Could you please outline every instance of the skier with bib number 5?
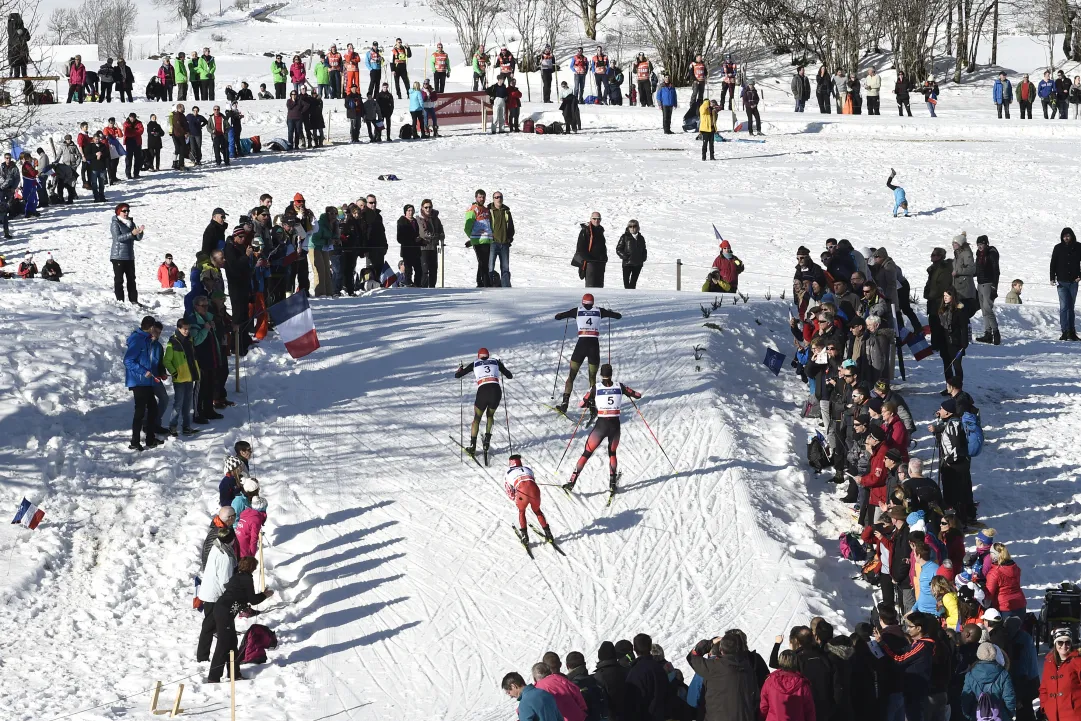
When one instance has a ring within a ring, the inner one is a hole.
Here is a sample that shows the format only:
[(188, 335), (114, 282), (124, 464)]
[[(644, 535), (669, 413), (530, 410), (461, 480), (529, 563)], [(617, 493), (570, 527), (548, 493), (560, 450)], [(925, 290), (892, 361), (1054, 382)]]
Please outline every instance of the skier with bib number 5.
[(611, 365), (606, 363), (600, 367), (601, 383), (591, 387), (580, 406), (590, 408), (591, 416), (598, 418), (596, 423), (586, 440), (585, 448), (567, 484), (563, 485), (563, 489), (569, 492), (573, 489), (584, 466), (603, 440), (607, 438), (610, 476), (609, 504), (616, 491), (618, 472), (617, 450), (619, 445), (621, 424), (620, 417), (624, 398), (640, 399), (642, 395), (629, 387), (613, 380), (613, 370)]
[(514, 454), (509, 457), (509, 465), (505, 478), (505, 489), (508, 496), (517, 505), (519, 526), (517, 530), (521, 542), (528, 548), (528, 531), (526, 523), (526, 508), (530, 508), (536, 517), (544, 534), (546, 542), (554, 543), (554, 539), (545, 516), (540, 509), (541, 495), (532, 469), (523, 465), (520, 455)]
[(569, 371), (565, 386), (562, 402), (555, 408), (559, 413), (566, 414), (575, 379), (583, 360), (588, 360), (589, 383), (592, 388), (596, 383), (596, 377), (600, 359), (600, 345), (599, 340), (601, 321), (605, 318), (622, 319), (622, 314), (602, 308), (598, 309), (594, 307), (594, 296), (590, 293), (585, 293), (580, 306), (554, 315), (556, 320), (576, 318), (577, 328), (577, 341), (571, 355)]
[(470, 366), (460, 365), (455, 374), (455, 378), (461, 378), (470, 372), (474, 373), (477, 389), (474, 405), (474, 416), (471, 427), (469, 447), (464, 450), (475, 460), (476, 444), (481, 417), (486, 414), (486, 427), (483, 439), (483, 449), (486, 463), (495, 413), (502, 399), (501, 377), (512, 379), (513, 375), (498, 358), (490, 358), (489, 351), (485, 348), (479, 348), (476, 361)]

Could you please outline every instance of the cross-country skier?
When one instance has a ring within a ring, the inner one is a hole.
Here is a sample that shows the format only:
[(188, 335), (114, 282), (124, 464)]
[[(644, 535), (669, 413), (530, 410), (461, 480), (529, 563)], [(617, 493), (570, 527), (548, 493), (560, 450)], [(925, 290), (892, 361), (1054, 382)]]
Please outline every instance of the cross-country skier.
[(555, 315), (555, 320), (576, 318), (578, 337), (570, 359), (570, 367), (561, 404), (556, 407), (560, 413), (566, 414), (575, 379), (583, 360), (588, 359), (589, 382), (591, 387), (595, 385), (600, 356), (600, 345), (599, 340), (601, 321), (606, 318), (622, 319), (622, 314), (602, 308), (598, 309), (594, 308), (594, 297), (590, 292), (582, 296), (582, 302), (580, 306)]
[(481, 416), (487, 414), (486, 430), (483, 439), (483, 448), (486, 462), (490, 442), (495, 413), (501, 401), (502, 391), (500, 380), (501, 375), (511, 380), (514, 375), (496, 358), (491, 358), (486, 348), (479, 348), (476, 360), (471, 367), (460, 365), (454, 377), (459, 379), (472, 371), (475, 377), (477, 388), (474, 406), (474, 418), (472, 422), (470, 444), (466, 451), (475, 460), (476, 444)]
[(509, 457), (509, 466), (505, 479), (505, 489), (510, 499), (516, 503), (518, 510), (519, 527), (518, 531), (520, 539), (528, 548), (528, 534), (526, 522), (526, 507), (530, 508), (537, 518), (547, 542), (555, 542), (545, 517), (540, 508), (541, 499), (540, 490), (535, 481), (535, 477), (532, 469), (523, 465), (520, 455), (514, 454)]
[(612, 380), (613, 370), (611, 365), (606, 363), (600, 367), (601, 383), (590, 388), (583, 400), (581, 406), (590, 408), (592, 417), (599, 417), (593, 429), (587, 438), (584, 450), (576, 465), (568, 483), (562, 487), (567, 491), (572, 490), (583, 467), (604, 439), (608, 438), (608, 449), (610, 473), (610, 494), (615, 494), (618, 471), (617, 451), (620, 438), (620, 415), (624, 396), (640, 400), (641, 394), (626, 386)]
[(893, 185), (892, 182), (896, 174), (895, 170), (891, 168), (891, 173), (887, 180), (886, 186), (893, 191), (894, 195), (895, 203), (892, 216), (897, 217), (899, 210), (903, 210), (904, 217), (909, 217), (908, 204), (905, 191), (902, 187)]

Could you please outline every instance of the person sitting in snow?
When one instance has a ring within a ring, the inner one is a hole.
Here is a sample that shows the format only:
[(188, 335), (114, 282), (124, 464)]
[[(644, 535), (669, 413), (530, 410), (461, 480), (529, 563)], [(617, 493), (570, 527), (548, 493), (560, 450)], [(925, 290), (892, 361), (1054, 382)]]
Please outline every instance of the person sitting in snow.
[(27, 253), (24, 259), (18, 266), (17, 273), (19, 278), (28, 279), (36, 277), (38, 273), (38, 268), (33, 259), (33, 255), (31, 253)]
[(41, 277), (46, 280), (58, 282), (63, 273), (63, 272), (60, 266), (53, 258), (50, 253), (46, 262), (41, 270)]
[(896, 174), (895, 170), (891, 168), (891, 173), (887, 180), (886, 186), (893, 191), (894, 195), (895, 203), (892, 216), (897, 217), (899, 210), (903, 210), (904, 217), (909, 217), (908, 207), (908, 203), (905, 191), (902, 187), (893, 185), (892, 182)]
[(157, 276), (163, 291), (171, 292), (176, 282), (180, 280), (180, 272), (178, 267), (174, 264), (172, 255), (168, 253), (165, 256), (164, 261), (159, 267)]

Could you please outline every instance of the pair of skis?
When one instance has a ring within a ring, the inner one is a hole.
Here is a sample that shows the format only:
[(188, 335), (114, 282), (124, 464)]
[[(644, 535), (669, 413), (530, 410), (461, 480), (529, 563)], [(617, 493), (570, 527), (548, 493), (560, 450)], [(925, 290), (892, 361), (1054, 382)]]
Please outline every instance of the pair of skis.
[[(553, 546), (551, 547), (562, 556), (566, 557), (566, 553), (562, 550), (554, 539), (548, 540), (545, 536), (544, 531), (531, 523), (528, 525), (536, 535), (543, 539), (545, 544)], [(518, 529), (512, 525), (512, 530), (516, 538), (525, 549), (531, 559), (535, 560), (532, 549), (529, 545), (519, 534)]]
[(483, 448), (483, 456), (484, 460), (483, 465), (477, 456), (475, 450), (471, 451), (469, 447), (462, 444), (451, 436), (450, 439), (457, 445), (480, 467), (485, 468), (489, 465), (489, 448)]
[[(614, 484), (610, 484), (610, 488), (605, 506), (610, 507), (618, 489), (618, 484), (622, 476), (622, 471), (616, 473), (616, 475)], [(564, 487), (563, 489), (568, 498), (573, 498), (571, 491)]]
[[(577, 419), (570, 416), (565, 412), (554, 406), (547, 404), (540, 404), (544, 407), (554, 412), (558, 415), (573, 423), (577, 423)], [(597, 418), (592, 415), (584, 424), (585, 429), (591, 427)]]

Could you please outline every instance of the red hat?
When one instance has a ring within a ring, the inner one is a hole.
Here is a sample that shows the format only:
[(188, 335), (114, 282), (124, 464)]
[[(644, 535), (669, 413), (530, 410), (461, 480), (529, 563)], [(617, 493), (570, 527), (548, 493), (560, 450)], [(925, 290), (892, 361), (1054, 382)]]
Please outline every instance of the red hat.
[(731, 246), (729, 242), (730, 241), (724, 240), (720, 243), (720, 249), (723, 250), (731, 250)]
[(293, 201), (296, 202), (296, 201), (305, 202), (305, 197), (299, 192), (294, 195)]
[(477, 355), (479, 359), (487, 359), (489, 356), (489, 352), (487, 348), (482, 347), (478, 351)]
[(585, 293), (582, 298), (582, 304), (590, 306), (594, 304), (594, 296), (590, 293)]

